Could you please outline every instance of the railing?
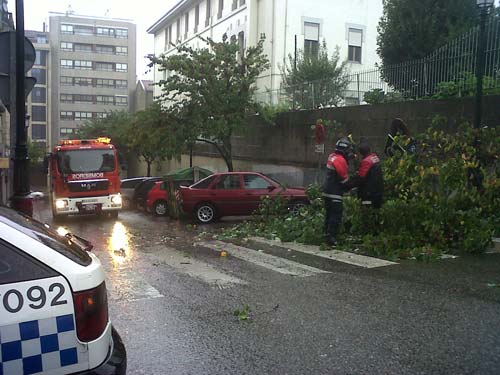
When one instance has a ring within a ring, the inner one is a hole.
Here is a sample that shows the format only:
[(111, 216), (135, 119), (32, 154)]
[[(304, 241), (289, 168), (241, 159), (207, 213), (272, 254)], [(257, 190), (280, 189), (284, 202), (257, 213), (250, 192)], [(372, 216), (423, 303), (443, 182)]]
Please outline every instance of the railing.
[[(347, 86), (340, 88), (336, 81), (328, 80), (302, 83), (292, 86), (284, 86), (277, 90), (256, 93), (256, 102), (297, 109), (307, 109), (336, 106), (357, 105), (367, 101), (377, 101), (377, 97), (393, 100), (428, 98), (457, 97), (474, 95), (476, 88), (476, 57), (479, 31), (476, 27), (424, 58), (395, 65), (380, 67), (374, 69), (348, 73)], [(500, 20), (493, 18), (486, 24), (486, 43), (484, 75), (483, 85), (485, 94), (500, 93)]]

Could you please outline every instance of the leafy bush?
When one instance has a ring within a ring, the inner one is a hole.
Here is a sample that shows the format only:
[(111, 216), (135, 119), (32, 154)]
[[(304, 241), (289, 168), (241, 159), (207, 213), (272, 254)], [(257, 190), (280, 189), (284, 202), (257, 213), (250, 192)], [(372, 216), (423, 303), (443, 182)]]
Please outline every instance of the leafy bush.
[(369, 91), (365, 92), (364, 97), (364, 101), (369, 104), (373, 104), (392, 103), (404, 101), (406, 99), (398, 92), (389, 92), (385, 93), (383, 89), (374, 89)]
[[(404, 153), (384, 160), (383, 166), (386, 189), (385, 196), (386, 201), (381, 209), (364, 211), (358, 199), (353, 196), (346, 196), (344, 202), (344, 247), (351, 249), (355, 246), (367, 253), (386, 258), (414, 258), (424, 260), (432, 259), (443, 253), (480, 253), (490, 246), (492, 235), (500, 235), (500, 128), (485, 128), (477, 131), (467, 124), (462, 125), (456, 133), (448, 134), (440, 130), (441, 118), (436, 118), (432, 127), (418, 138), (418, 154)], [(227, 231), (225, 235), (242, 236), (251, 234), (288, 241), (319, 245), (323, 243), (324, 209), (319, 186), (312, 186), (307, 190), (312, 204), (306, 207), (297, 216), (285, 211), (286, 201), (265, 199), (260, 209), (251, 221)], [(483, 177), (483, 188), (476, 187), (472, 179), (473, 171), (480, 171)], [(480, 152), (475, 148), (477, 135)]]

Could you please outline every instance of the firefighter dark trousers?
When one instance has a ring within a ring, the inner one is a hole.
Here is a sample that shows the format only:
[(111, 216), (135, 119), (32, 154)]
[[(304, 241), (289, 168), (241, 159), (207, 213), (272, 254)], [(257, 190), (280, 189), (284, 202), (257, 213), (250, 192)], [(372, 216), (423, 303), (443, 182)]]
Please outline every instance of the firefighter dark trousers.
[(330, 198), (324, 197), (325, 209), (325, 232), (326, 236), (332, 238), (337, 239), (342, 221), (343, 207), (342, 201), (334, 200)]

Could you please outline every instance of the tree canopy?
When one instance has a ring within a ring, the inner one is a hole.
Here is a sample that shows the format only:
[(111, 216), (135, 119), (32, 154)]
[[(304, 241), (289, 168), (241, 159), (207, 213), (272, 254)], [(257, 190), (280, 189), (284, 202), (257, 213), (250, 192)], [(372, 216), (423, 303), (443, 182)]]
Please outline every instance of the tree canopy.
[(325, 40), (320, 47), (317, 55), (305, 53), (303, 50), (299, 50), (297, 56), (297, 60), (291, 55), (288, 56), (288, 64), (283, 65), (282, 72), (285, 88), (291, 99), (296, 104), (302, 108), (310, 108), (321, 105), (323, 106), (332, 105), (337, 106), (342, 99), (344, 90), (347, 88), (348, 82), (346, 62), (340, 62), (340, 55), (337, 47), (334, 52), (330, 57)]
[(471, 0), (383, 0), (384, 11), (378, 26), (377, 51), (384, 66), (395, 64), (415, 59), (423, 58), (439, 47), (454, 39), (475, 25), (477, 17), (476, 0)]
[(192, 145), (198, 140), (204, 140), (215, 145), (226, 163), (229, 171), (233, 170), (232, 159), (231, 137), (236, 130), (245, 128), (247, 115), (254, 106), (253, 100), (254, 86), (258, 76), (269, 67), (267, 58), (263, 53), (263, 43), (262, 39), (255, 47), (242, 48), (234, 39), (221, 41), (217, 42), (210, 39), (203, 39), (207, 46), (198, 50), (184, 44), (178, 47), (176, 55), (152, 57), (152, 64), (158, 65), (158, 70), (167, 72), (166, 78), (158, 83), (162, 90), (160, 101), (173, 120), (174, 128), (177, 139), (184, 140), (187, 145)]

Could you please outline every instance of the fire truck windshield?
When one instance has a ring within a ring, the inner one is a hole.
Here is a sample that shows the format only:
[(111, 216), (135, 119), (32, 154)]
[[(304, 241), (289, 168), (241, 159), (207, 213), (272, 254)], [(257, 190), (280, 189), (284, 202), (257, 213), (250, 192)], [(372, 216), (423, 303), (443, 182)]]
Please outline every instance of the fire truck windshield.
[(59, 172), (66, 174), (70, 173), (93, 172), (111, 172), (115, 170), (116, 166), (114, 151), (110, 149), (84, 149), (82, 150), (60, 151), (58, 154), (58, 166)]

